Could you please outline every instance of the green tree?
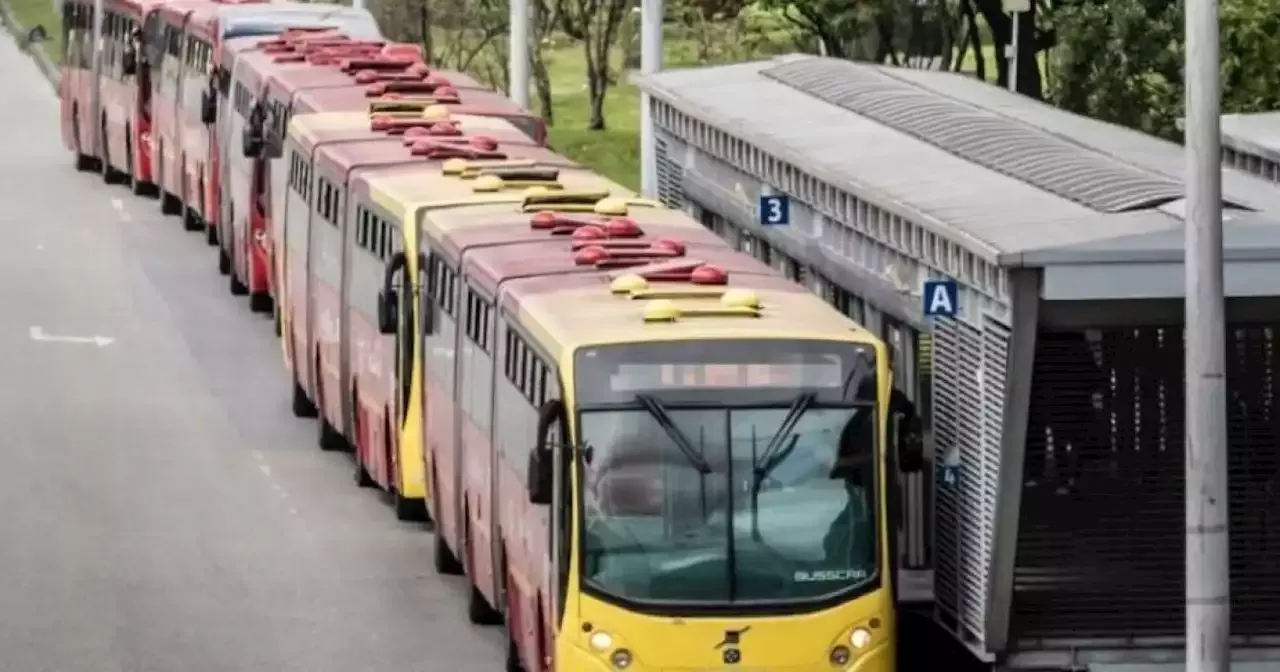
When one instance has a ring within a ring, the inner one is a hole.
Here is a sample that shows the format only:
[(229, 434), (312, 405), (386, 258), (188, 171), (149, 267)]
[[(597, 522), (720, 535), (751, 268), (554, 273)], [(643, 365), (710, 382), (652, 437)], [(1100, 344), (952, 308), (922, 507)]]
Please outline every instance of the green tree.
[[(1051, 62), (1053, 86), (1050, 95), (1053, 102), (1066, 109), (1177, 140), (1177, 120), (1183, 116), (1183, 4), (1166, 0), (1109, 0), (1105, 5), (1089, 3), (1060, 6), (1053, 11), (1059, 46)], [(1280, 108), (1280, 74), (1274, 66), (1280, 56), (1280, 0), (1223, 0), (1220, 7), (1221, 61), (1224, 112), (1254, 112)]]

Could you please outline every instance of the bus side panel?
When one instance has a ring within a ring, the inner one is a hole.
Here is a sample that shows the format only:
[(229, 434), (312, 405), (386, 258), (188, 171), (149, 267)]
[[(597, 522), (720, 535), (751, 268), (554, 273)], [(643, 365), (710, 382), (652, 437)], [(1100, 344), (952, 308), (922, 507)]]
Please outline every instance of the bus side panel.
[[(493, 357), (468, 334), (460, 342), (461, 383), (459, 387), (463, 413), (459, 413), (460, 427), (458, 437), (462, 459), (464, 499), (470, 535), (466, 540), (468, 575), (492, 606), (498, 606), (495, 584), (495, 560), (493, 551), (497, 529), (493, 508), (492, 480), (494, 472), (490, 434), (492, 419), (492, 383)], [(466, 308), (476, 313), (467, 323), (476, 323), (482, 341), (493, 336), (486, 325), (492, 325), (494, 311), (478, 297), (473, 301), (466, 301)]]
[(315, 353), (317, 373), (314, 399), (322, 418), (340, 432), (343, 423), (342, 408), (343, 398), (346, 394), (341, 385), (340, 319), (341, 305), (340, 291), (341, 275), (341, 237), (337, 224), (318, 213), (312, 213), (311, 224), (309, 289), (312, 296), (312, 326), (310, 330), (312, 341), (304, 352)]
[(286, 225), (283, 232), (285, 244), (288, 250), (285, 272), (288, 279), (288, 288), (283, 337), (287, 344), (285, 351), (285, 360), (297, 383), (310, 399), (314, 399), (311, 359), (307, 349), (308, 332), (310, 324), (308, 275), (307, 264), (309, 244), (309, 221), (310, 211), (308, 174), (309, 165), (294, 146), (287, 154), (294, 155), (297, 161), (296, 181), (290, 182)]
[(457, 485), (458, 462), (454, 453), (455, 416), (457, 408), (454, 398), (454, 353), (457, 322), (445, 306), (452, 305), (454, 298), (445, 296), (445, 288), (454, 286), (443, 282), (450, 270), (434, 259), (428, 271), (436, 277), (429, 285), (434, 289), (436, 328), (434, 333), (423, 336), (423, 352), (426, 418), (422, 434), (424, 455), (430, 455), (426, 465), (430, 470), (425, 477), (430, 480), (431, 501), (431, 515), (436, 524), (436, 532), (455, 552), (459, 549), (458, 508), (459, 489)]
[[(525, 669), (541, 671), (546, 651), (541, 637), (546, 576), (550, 573), (550, 529), (548, 525), (548, 507), (534, 506), (528, 502), (526, 475), (529, 457), (536, 438), (537, 412), (512, 381), (512, 367), (504, 365), (495, 375), (495, 409), (502, 409), (495, 416), (495, 492), (497, 500), (497, 526), (501, 534), (500, 548), (506, 561), (507, 618)], [(507, 363), (507, 340), (504, 336), (507, 324), (499, 318), (496, 361)]]

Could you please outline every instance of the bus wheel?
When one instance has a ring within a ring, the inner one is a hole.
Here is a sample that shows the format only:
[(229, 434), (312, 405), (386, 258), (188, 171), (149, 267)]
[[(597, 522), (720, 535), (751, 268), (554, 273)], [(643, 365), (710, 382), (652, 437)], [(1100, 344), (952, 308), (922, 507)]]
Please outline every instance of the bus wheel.
[[(437, 573), (444, 575), (459, 575), (463, 573), (463, 568), (457, 558), (441, 535), (440, 527), (438, 525), (434, 538), (433, 561)], [(439, 493), (438, 488), (432, 491)]]
[(230, 267), (228, 274), (230, 278), (229, 283), (229, 291), (234, 296), (242, 296), (248, 294), (248, 288), (239, 278), (235, 269)]
[(75, 161), (75, 166), (76, 170), (83, 172), (91, 171), (97, 169), (97, 160), (94, 156), (87, 155), (82, 152), (82, 145), (80, 135), (80, 126), (78, 116), (78, 109), (73, 109), (73, 130)]
[(353, 438), (352, 442), (355, 467), (354, 480), (358, 487), (363, 488), (373, 487), (376, 483), (369, 473), (366, 467), (361, 449), (361, 416), (359, 408), (357, 388), (353, 387), (352, 392), (353, 422)]
[[(526, 672), (519, 654), (519, 650), (514, 629), (518, 623), (518, 611), (514, 602), (514, 596), (509, 587), (506, 592), (507, 596), (507, 614), (505, 632), (507, 644), (505, 667), (506, 672)], [(507, 586), (511, 586), (510, 576), (506, 569), (504, 561), (504, 579)]]
[(127, 180), (127, 175), (113, 167), (110, 157), (110, 145), (107, 133), (106, 118), (101, 121), (100, 130), (103, 146), (103, 156), (100, 162), (100, 172), (104, 183), (109, 185), (120, 184)]
[(206, 220), (205, 223), (205, 235), (206, 243), (210, 246), (217, 246), (219, 242), (218, 230), (211, 222)]
[(295, 380), (293, 385), (292, 404), (292, 411), (294, 416), (300, 418), (311, 418), (316, 417), (318, 411), (315, 405), (307, 396), (305, 391), (297, 381), (295, 375)]
[(264, 292), (258, 292), (250, 294), (250, 311), (257, 313), (267, 313), (272, 312), (273, 308), (272, 298)]
[[(340, 432), (329, 423), (322, 410), (317, 413), (318, 423), (318, 446), (325, 451), (340, 451), (347, 448), (347, 442)], [(316, 370), (316, 405), (319, 410), (324, 408), (323, 384), (320, 378), (322, 374), (317, 353)], [(233, 269), (231, 281), (235, 282), (235, 274)]]
[[(501, 623), (501, 616), (489, 603), (487, 599), (476, 585), (474, 562), (468, 562), (470, 570), (467, 574), (469, 589), (467, 608), (468, 618), (471, 623), (478, 625), (496, 625)], [(471, 543), (471, 537), (468, 522), (467, 530), (464, 536), (464, 543), (468, 544), (468, 551), (469, 559), (475, 557), (470, 553)], [(468, 519), (468, 515), (464, 515), (464, 520)]]

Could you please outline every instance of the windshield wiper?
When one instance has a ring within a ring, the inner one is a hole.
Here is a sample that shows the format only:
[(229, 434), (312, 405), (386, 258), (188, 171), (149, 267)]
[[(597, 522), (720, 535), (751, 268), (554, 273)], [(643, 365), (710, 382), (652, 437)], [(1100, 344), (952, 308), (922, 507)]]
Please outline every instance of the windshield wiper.
[(655, 420), (692, 466), (704, 475), (709, 474), (713, 471), (710, 465), (675, 424), (663, 404), (656, 398), (648, 394), (636, 394), (636, 399)]
[(756, 486), (794, 450), (798, 437), (792, 437), (791, 441), (787, 441), (801, 418), (816, 401), (816, 394), (812, 392), (804, 392), (796, 397), (782, 421), (778, 429), (768, 443), (764, 451), (753, 463), (753, 468)]

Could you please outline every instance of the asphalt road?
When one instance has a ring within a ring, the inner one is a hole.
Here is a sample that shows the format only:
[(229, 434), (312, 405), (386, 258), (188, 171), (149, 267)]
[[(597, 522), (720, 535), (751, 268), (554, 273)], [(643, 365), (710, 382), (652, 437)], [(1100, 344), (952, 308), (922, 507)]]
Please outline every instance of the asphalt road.
[[(383, 501), (352, 483), (350, 457), (320, 453), (313, 421), (295, 420), (289, 413), (287, 380), (271, 325), (229, 294), (212, 249), (149, 201), (75, 171), (58, 138), (58, 104), (48, 84), (9, 39), (0, 39), (0, 72), (7, 89), (0, 99), (0, 202), (3, 206), (0, 246), (0, 608), (0, 672), (356, 672), (366, 670), (501, 670), (501, 635), (466, 624), (461, 585), (435, 577), (430, 565), (430, 535), (419, 527), (397, 523)], [(55, 340), (98, 336), (101, 343)]]

